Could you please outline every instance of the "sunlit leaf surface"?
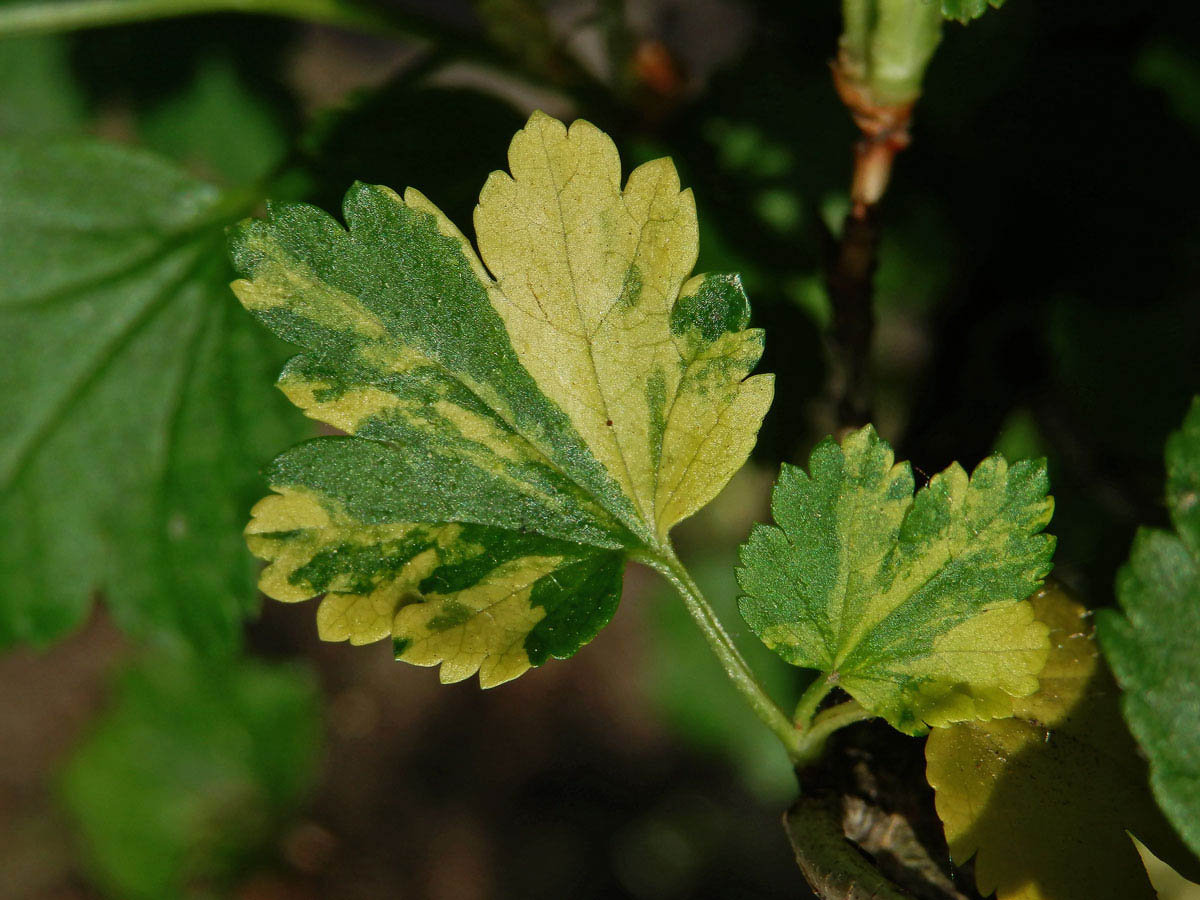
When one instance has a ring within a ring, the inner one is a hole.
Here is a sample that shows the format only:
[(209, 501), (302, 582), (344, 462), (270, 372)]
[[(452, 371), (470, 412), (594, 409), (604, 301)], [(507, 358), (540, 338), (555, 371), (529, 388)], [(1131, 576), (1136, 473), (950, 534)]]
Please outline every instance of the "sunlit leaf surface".
[(919, 734), (926, 726), (1009, 715), (1013, 697), (1033, 693), (1047, 650), (1046, 633), (1025, 601), (1049, 569), (1055, 540), (1042, 532), (1053, 512), (1044, 463), (1026, 461), (1010, 466), (997, 455), (982, 462), (970, 476), (955, 463), (915, 494), (911, 466), (895, 462), (891, 448), (869, 426), (846, 437), (840, 445), (828, 438), (812, 452), (807, 470), (785, 464), (773, 494), (772, 510), (776, 526), (757, 526), (742, 549), (741, 614), (759, 637), (791, 664), (820, 671), (867, 708), (903, 731)]

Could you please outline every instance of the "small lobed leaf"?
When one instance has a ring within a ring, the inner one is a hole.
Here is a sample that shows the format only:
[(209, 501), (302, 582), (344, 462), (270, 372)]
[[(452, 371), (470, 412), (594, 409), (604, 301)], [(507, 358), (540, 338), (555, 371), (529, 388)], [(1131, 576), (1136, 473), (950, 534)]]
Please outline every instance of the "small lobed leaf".
[(1025, 601), (1049, 570), (1055, 539), (1042, 533), (1053, 510), (1044, 463), (1027, 461), (1010, 466), (998, 455), (983, 461), (970, 476), (955, 463), (915, 494), (910, 465), (895, 464), (892, 449), (868, 426), (837, 443), (828, 438), (811, 453), (808, 471), (784, 464), (771, 501), (776, 526), (757, 525), (741, 552), (740, 609), (747, 624), (766, 644), (794, 665), (818, 670), (870, 710), (908, 734), (956, 721), (1010, 715), (1012, 697), (1032, 694), (1047, 653), (1046, 633)]
[(931, 731), (926, 745), (927, 773), (954, 862), (962, 864), (974, 855), (975, 880), (981, 895), (996, 894), (998, 900), (1092, 900), (1111, 897), (1126, 900), (1152, 900), (1156, 896), (1130, 833), (1189, 877), (1196, 878), (1197, 864), (1164, 821), (1146, 787), (1145, 767), (1120, 717), (1114, 685), (1099, 656), (1087, 611), (1056, 584), (1040, 590), (1031, 600), (1039, 619), (1050, 628), (1051, 649), (1037, 694), (1015, 701), (1012, 718), (957, 724)]
[(1158, 802), (1193, 851), (1200, 855), (1200, 657), (1197, 653), (1200, 629), (1200, 400), (1195, 399), (1181, 429), (1169, 438), (1166, 449), (1168, 505), (1175, 533), (1144, 528), (1136, 535), (1128, 562), (1117, 574), (1116, 592), (1121, 611), (1101, 610), (1098, 627), (1104, 652), (1124, 693), (1121, 704), (1124, 716), (1150, 763), (1150, 781)]
[(624, 558), (632, 551), (662, 552), (669, 529), (713, 498), (748, 456), (773, 393), (770, 376), (748, 377), (762, 352), (762, 332), (746, 328), (749, 306), (736, 275), (691, 275), (698, 247), (694, 202), (668, 159), (635, 168), (623, 187), (614, 142), (587, 121), (565, 125), (537, 112), (511, 142), (508, 171), (491, 174), (474, 215), (480, 253), (422, 193), (357, 184), (344, 200), (345, 228), (311, 205), (272, 206), (267, 220), (246, 222), (230, 236), (235, 263), (245, 277), (233, 286), (243, 304), (277, 334), (305, 349), (285, 366), (278, 385), (306, 414), (351, 435), (316, 439), (282, 454), (267, 472), (276, 494), (259, 504), (247, 532), (252, 550), (270, 563), (260, 583), (267, 594), (288, 602), (325, 594), (317, 616), (322, 637), (365, 644), (391, 635), (398, 659), (440, 667), (444, 682), (478, 675), (485, 686), (501, 683), (552, 657), (569, 657), (610, 619), (619, 597)]
[(942, 13), (945, 18), (956, 20), (964, 24), (980, 17), (984, 14), (989, 6), (998, 9), (1004, 5), (1005, 0), (940, 0)]

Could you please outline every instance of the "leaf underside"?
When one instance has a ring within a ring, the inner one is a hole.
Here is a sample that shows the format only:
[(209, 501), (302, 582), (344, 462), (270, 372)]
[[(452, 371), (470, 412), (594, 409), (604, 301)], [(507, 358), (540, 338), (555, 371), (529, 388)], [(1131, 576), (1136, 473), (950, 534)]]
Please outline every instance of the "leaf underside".
[(611, 140), (588, 122), (564, 124), (536, 112), (509, 147), (510, 173), (491, 174), (474, 215), (479, 253), (430, 201), (411, 187), (401, 196), (387, 188), (356, 184), (344, 200), (345, 227), (311, 205), (272, 206), (268, 220), (243, 223), (230, 237), (235, 263), (245, 277), (233, 286), (241, 302), (274, 332), (305, 349), (285, 367), (278, 385), (306, 414), (349, 434), (301, 444), (276, 459), (268, 473), (275, 494), (260, 503), (247, 530), (251, 549), (270, 563), (260, 584), (268, 595), (289, 602), (325, 593), (317, 617), (322, 638), (367, 643), (391, 636), (399, 660), (441, 667), (442, 681), (478, 675), (483, 686), (502, 683), (551, 657), (569, 657), (610, 619), (619, 597), (624, 558), (632, 550), (662, 551), (669, 528), (707, 503), (746, 460), (773, 392), (770, 376), (747, 377), (762, 352), (762, 333), (746, 329), (749, 307), (736, 275), (690, 276), (698, 252), (695, 207), (668, 159), (637, 167), (621, 190), (619, 158)]
[(229, 269), (220, 252), (227, 196), (151, 154), (86, 138), (0, 144), (0, 264), (0, 517), (0, 647), (22, 640), (42, 646), (79, 625), (95, 591), (102, 591), (117, 621), (128, 629), (172, 634), (207, 652), (227, 652), (240, 642), (242, 619), (257, 603), (252, 569), (237, 538), (237, 525), (258, 489), (255, 471), (261, 450), (304, 434), (263, 381), (281, 359), (277, 346), (227, 296)]
[(1044, 463), (1022, 462), (1011, 467), (999, 456), (988, 458), (970, 476), (955, 463), (915, 494), (910, 465), (895, 464), (891, 448), (868, 426), (838, 444), (829, 438), (812, 451), (808, 471), (784, 464), (773, 495), (774, 526), (757, 525), (742, 550), (740, 610), (750, 629), (789, 663), (819, 671), (870, 710), (908, 734), (953, 721), (1009, 715), (1013, 697), (1032, 693), (1047, 652), (1046, 634), (1025, 599), (1035, 590), (1049, 568), (1055, 540), (1041, 533), (1053, 513)]
[(932, 730), (926, 745), (927, 772), (954, 861), (961, 864), (974, 855), (977, 887), (984, 896), (995, 892), (998, 900), (1153, 900), (1156, 896), (1129, 832), (1190, 878), (1197, 878), (1197, 864), (1160, 815), (1147, 788), (1145, 766), (1119, 715), (1115, 686), (1100, 659), (1086, 610), (1055, 585), (1039, 592), (1032, 600), (1039, 619), (1050, 628), (1051, 650), (1037, 694), (1016, 701), (1013, 718), (960, 724)]
[(1168, 441), (1166, 451), (1168, 505), (1175, 533), (1143, 528), (1135, 538), (1128, 563), (1118, 573), (1115, 590), (1122, 611), (1106, 610), (1100, 612), (1099, 629), (1103, 650), (1124, 692), (1121, 710), (1150, 763), (1151, 784), (1160, 805), (1194, 853), (1200, 854), (1200, 652), (1200, 490), (1200, 402), (1197, 398), (1180, 429)]

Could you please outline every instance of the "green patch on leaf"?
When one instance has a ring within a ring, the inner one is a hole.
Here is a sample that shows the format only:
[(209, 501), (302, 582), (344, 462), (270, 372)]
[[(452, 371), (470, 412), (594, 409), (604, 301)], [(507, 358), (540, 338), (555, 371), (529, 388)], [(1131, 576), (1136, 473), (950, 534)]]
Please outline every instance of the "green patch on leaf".
[(265, 450), (304, 433), (265, 383), (281, 357), (279, 348), (228, 296), (229, 269), (222, 254), (222, 229), (247, 200), (221, 191), (147, 152), (82, 138), (0, 144), (0, 451), (0, 518), (5, 524), (0, 549), (0, 647), (20, 641), (45, 644), (80, 624), (96, 591), (106, 599), (117, 621), (128, 629), (176, 634), (202, 650), (227, 652), (240, 641), (242, 619), (257, 603), (251, 564), (235, 534), (260, 485), (255, 473)]
[(1043, 463), (1026, 461), (1009, 466), (1001, 456), (986, 458), (970, 476), (955, 463), (915, 494), (911, 466), (894, 463), (892, 450), (869, 426), (846, 437), (841, 445), (828, 438), (811, 453), (808, 471), (784, 464), (771, 501), (776, 526), (757, 525), (741, 552), (741, 613), (753, 631), (790, 664), (822, 671), (826, 679), (904, 732), (921, 733), (927, 726), (1010, 715), (1012, 697), (1032, 694), (1047, 651), (1046, 633), (1025, 601), (1050, 568), (1055, 539), (1042, 533), (1054, 508)]
[(1115, 687), (1101, 660), (1086, 610), (1053, 584), (1031, 598), (1039, 620), (1050, 629), (1051, 650), (1036, 694), (1016, 701), (1011, 718), (957, 724), (932, 730), (926, 746), (927, 771), (953, 860), (960, 865), (972, 857), (979, 894), (1005, 900), (1091, 900), (1102, 897), (1153, 900), (1156, 895), (1130, 833), (1188, 877), (1196, 878), (1200, 868), (1163, 819), (1147, 788), (1145, 766), (1120, 716)]
[(1200, 854), (1200, 653), (1196, 652), (1200, 642), (1200, 401), (1195, 399), (1181, 429), (1166, 442), (1167, 501), (1175, 533), (1144, 528), (1136, 536), (1128, 563), (1117, 573), (1116, 592), (1122, 611), (1100, 611), (1099, 630), (1103, 649), (1124, 692), (1121, 710), (1150, 763), (1151, 784), (1160, 805), (1193, 851)]
[(549, 658), (570, 656), (609, 620), (618, 601), (624, 558), (633, 551), (662, 555), (670, 527), (708, 503), (746, 459), (773, 393), (770, 376), (748, 377), (762, 352), (762, 332), (747, 330), (748, 306), (736, 276), (692, 276), (698, 242), (694, 203), (669, 160), (656, 160), (632, 171), (622, 189), (619, 157), (611, 140), (588, 122), (565, 125), (536, 112), (509, 147), (510, 173), (494, 172), (484, 187), (474, 219), (480, 251), (420, 192), (357, 184), (346, 194), (343, 225), (309, 205), (271, 206), (268, 220), (244, 222), (231, 236), (232, 255), (244, 278), (233, 286), (244, 305), (277, 334), (305, 349), (285, 367), (279, 386), (306, 414), (349, 434), (298, 445), (275, 460), (268, 473), (276, 494), (259, 504), (247, 532), (252, 550), (270, 563), (260, 583), (267, 594), (290, 602), (324, 593), (317, 620), (323, 638), (364, 643), (392, 636), (398, 659), (440, 667), (443, 681), (477, 675), (486, 687), (512, 678)]

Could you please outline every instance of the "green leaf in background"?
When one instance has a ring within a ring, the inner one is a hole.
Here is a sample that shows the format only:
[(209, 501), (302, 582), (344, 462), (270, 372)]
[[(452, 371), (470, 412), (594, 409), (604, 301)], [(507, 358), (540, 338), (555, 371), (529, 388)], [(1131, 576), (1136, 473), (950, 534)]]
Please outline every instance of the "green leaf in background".
[(1004, 5), (1005, 0), (940, 0), (943, 15), (948, 19), (953, 19), (965, 24), (982, 16), (987, 10), (989, 6), (998, 9)]
[(280, 359), (279, 348), (232, 302), (222, 244), (224, 224), (244, 211), (250, 198), (220, 191), (146, 152), (82, 138), (0, 145), (0, 407), (0, 518), (6, 525), (0, 548), (0, 647), (20, 640), (44, 645), (82, 622), (94, 591), (102, 592), (119, 624), (136, 631), (177, 634), (203, 650), (225, 651), (239, 644), (242, 618), (256, 606), (252, 562), (244, 553), (236, 531), (259, 483), (254, 471), (265, 450), (303, 433), (265, 381)]
[(480, 254), (423, 194), (358, 184), (343, 204), (347, 229), (310, 205), (275, 206), (267, 221), (246, 222), (231, 236), (235, 262), (246, 278), (233, 286), (241, 301), (274, 332), (306, 349), (282, 373), (279, 386), (306, 414), (355, 436), (318, 439), (288, 451), (270, 466), (273, 494), (256, 507), (248, 532), (253, 551), (270, 562), (261, 584), (266, 593), (288, 602), (326, 593), (317, 621), (323, 638), (364, 643), (392, 635), (397, 658), (420, 665), (440, 665), (443, 682), (478, 675), (483, 686), (501, 683), (550, 658), (569, 657), (609, 620), (618, 601), (625, 555), (632, 550), (664, 555), (669, 528), (707, 503), (745, 461), (773, 392), (770, 376), (747, 377), (761, 355), (763, 333), (746, 328), (749, 306), (736, 275), (692, 275), (698, 241), (694, 202), (668, 159), (635, 168), (622, 191), (620, 163), (614, 142), (588, 122), (565, 125), (536, 112), (509, 147), (510, 174), (495, 171), (485, 184), (475, 216)]
[(755, 633), (789, 663), (823, 672), (829, 684), (841, 687), (868, 709), (907, 733), (922, 733), (926, 726), (1011, 715), (1011, 697), (1032, 694), (1048, 649), (1046, 633), (1025, 601), (1050, 568), (1055, 539), (1042, 533), (1054, 509), (1043, 464), (1029, 461), (1009, 466), (1001, 456), (988, 457), (970, 476), (955, 463), (915, 494), (910, 464), (895, 464), (891, 448), (868, 426), (837, 443), (828, 438), (811, 453), (808, 472), (785, 463), (772, 496), (775, 526), (758, 525), (742, 549), (738, 579), (745, 596), (739, 601), (742, 615)]
[(55, 35), (0, 39), (0, 137), (30, 137), (40, 134), (51, 134), (72, 130), (83, 120), (85, 104), (72, 79), (66, 42)]
[(1122, 611), (1101, 610), (1098, 628), (1103, 649), (1124, 692), (1121, 710), (1150, 763), (1151, 784), (1160, 805), (1193, 851), (1200, 854), (1200, 652), (1200, 480), (1200, 397), (1194, 402), (1180, 430), (1171, 436), (1166, 446), (1167, 498), (1175, 533), (1144, 528), (1136, 536), (1128, 563), (1117, 573), (1116, 592)]
[(286, 151), (286, 143), (273, 111), (241, 81), (231, 60), (222, 56), (210, 56), (201, 61), (194, 80), (183, 93), (171, 97), (147, 113), (140, 124), (140, 135), (148, 146), (189, 165), (192, 170), (230, 184), (250, 184), (267, 176)]
[(210, 666), (159, 655), (123, 673), (113, 704), (67, 761), (60, 783), (62, 801), (79, 832), (93, 878), (109, 896), (139, 900), (228, 895), (222, 890), (246, 862), (265, 849), (313, 782), (318, 757), (320, 720), (316, 686), (309, 673), (299, 668), (242, 660)]
[(1187, 876), (1196, 878), (1200, 868), (1163, 819), (1147, 787), (1145, 765), (1120, 716), (1115, 688), (1101, 661), (1086, 610), (1057, 585), (1040, 590), (1031, 600), (1039, 619), (1050, 628), (1051, 650), (1037, 694), (1016, 701), (1013, 717), (932, 729), (926, 747), (928, 781), (936, 791), (936, 805), (954, 861), (961, 865), (974, 855), (975, 879), (981, 894), (1003, 900), (1091, 900), (1108, 896), (1125, 900), (1154, 900), (1156, 895), (1130, 833)]
[(1134, 76), (1141, 84), (1161, 91), (1178, 120), (1200, 136), (1200, 64), (1193, 53), (1179, 47), (1169, 39), (1159, 38), (1147, 43), (1138, 56), (1134, 68)]

